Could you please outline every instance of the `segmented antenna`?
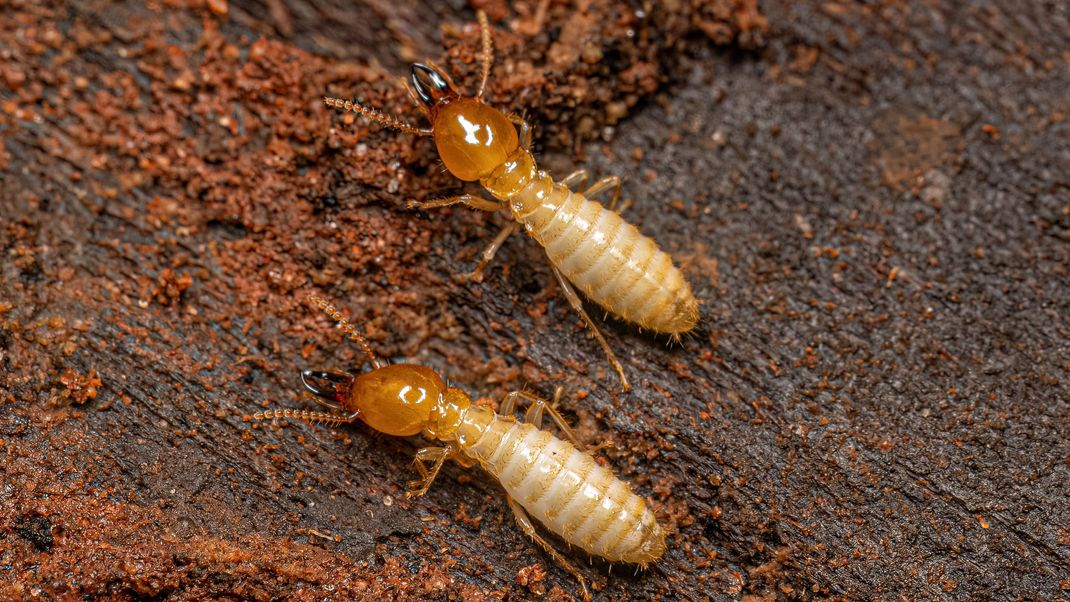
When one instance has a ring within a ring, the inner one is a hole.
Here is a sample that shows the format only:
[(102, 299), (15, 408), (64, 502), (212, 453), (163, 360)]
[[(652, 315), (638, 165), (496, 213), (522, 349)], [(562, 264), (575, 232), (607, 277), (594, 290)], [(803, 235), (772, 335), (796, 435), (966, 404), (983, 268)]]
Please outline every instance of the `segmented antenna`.
[(319, 308), (330, 317), (337, 322), (343, 331), (349, 336), (350, 340), (356, 341), (363, 351), (375, 369), (377, 369), (383, 366), (372, 350), (368, 342), (363, 336), (349, 320), (343, 317), (340, 311), (334, 306), (327, 301), (319, 297), (311, 292), (306, 298), (307, 302)]
[(477, 18), (481, 29), (482, 45), (482, 79), (476, 97), (482, 99), (493, 61), (493, 41), (487, 15), (482, 9), (477, 11)]
[(256, 420), (272, 420), (279, 419), (300, 420), (311, 423), (319, 422), (333, 424), (339, 424), (353, 422), (358, 418), (358, 413), (355, 412), (349, 415), (333, 414), (316, 411), (288, 409), (274, 409), (256, 413), (253, 417)]
[(324, 97), (324, 101), (327, 106), (340, 110), (354, 112), (359, 114), (384, 126), (399, 130), (406, 133), (421, 136), (428, 136), (432, 134), (432, 129), (418, 128), (386, 114), (378, 110), (353, 101), (329, 97)]

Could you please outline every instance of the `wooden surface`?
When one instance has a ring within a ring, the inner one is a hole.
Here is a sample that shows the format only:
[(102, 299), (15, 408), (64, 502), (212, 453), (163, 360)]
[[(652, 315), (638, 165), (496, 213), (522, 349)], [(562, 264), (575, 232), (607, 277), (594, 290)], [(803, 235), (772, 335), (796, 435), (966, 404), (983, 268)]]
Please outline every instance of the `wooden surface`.
[(266, 406), (304, 407), (297, 374), (303, 367), (358, 369), (359, 354), (326, 319), (300, 302), (313, 289), (361, 320), (382, 355), (432, 366), (486, 404), (519, 387), (545, 394), (566, 386), (565, 412), (588, 441), (613, 441), (603, 460), (650, 499), (672, 534), (665, 560), (641, 575), (580, 557), (602, 600), (911, 599), (1066, 599), (1070, 592), (1070, 12), (1060, 3), (903, 3), (770, 2), (668, 3), (641, 16), (612, 2), (594, 2), (586, 13), (554, 2), (543, 23), (535, 18), (537, 3), (489, 4), (499, 48), (491, 99), (535, 122), (540, 165), (562, 176), (578, 165), (626, 177), (624, 215), (678, 259), (703, 304), (701, 326), (679, 346), (611, 319), (602, 327), (636, 387), (627, 395), (554, 286), (541, 249), (520, 235), (508, 242), (482, 284), (455, 285), (502, 218), (456, 209), (424, 214), (402, 210), (404, 199), (440, 196), (459, 188), (439, 167), (431, 145), (332, 115), (321, 106), (322, 95), (361, 97), (417, 120), (395, 79), (414, 58), (435, 57), (473, 85), (477, 39), (471, 8), (457, 3), (361, 2), (104, 3), (74, 0), (0, 4), (0, 476), (0, 596), (6, 599), (568, 599), (578, 588), (517, 530), (498, 485), (484, 475), (450, 465), (425, 498), (403, 499), (418, 441), (378, 436), (366, 428), (255, 424), (248, 417)]

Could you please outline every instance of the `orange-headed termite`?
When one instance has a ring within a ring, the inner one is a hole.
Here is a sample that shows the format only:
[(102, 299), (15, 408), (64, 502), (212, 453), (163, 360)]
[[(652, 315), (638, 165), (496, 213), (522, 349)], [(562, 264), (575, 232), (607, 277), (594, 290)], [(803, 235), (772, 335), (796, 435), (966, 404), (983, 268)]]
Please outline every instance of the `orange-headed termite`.
[[(440, 441), (445, 445), (419, 449), (414, 462), (423, 479), (409, 483), (408, 498), (424, 494), (448, 458), (468, 467), (478, 463), (505, 486), (508, 502), (522, 530), (580, 582), (585, 599), (589, 597), (582, 573), (535, 530), (529, 514), (569, 544), (611, 561), (645, 566), (659, 559), (666, 549), (666, 535), (643, 499), (609, 470), (600, 466), (582, 445), (555, 407), (560, 388), (553, 404), (524, 391), (515, 391), (504, 397), (499, 413), (473, 404), (466, 393), (448, 385), (429, 367), (407, 364), (382, 365), (360, 333), (332, 305), (312, 294), (306, 299), (340, 322), (346, 333), (360, 344), (374, 369), (359, 375), (336, 371), (304, 371), (301, 376), (305, 386), (329, 412), (278, 409), (257, 413), (255, 419), (295, 418), (312, 422), (349, 423), (359, 419), (382, 433), (399, 436), (422, 434), (428, 439)], [(561, 440), (541, 427), (544, 412), (551, 417), (568, 440)], [(517, 422), (512, 415), (518, 402), (530, 403), (522, 422)]]
[[(465, 194), (421, 203), (409, 202), (410, 207), (433, 208), (461, 203), (483, 211), (509, 210), (511, 220), (485, 249), (476, 268), (463, 279), (477, 278), (509, 235), (521, 225), (545, 248), (555, 275), (569, 302), (591, 329), (627, 389), (629, 385), (621, 365), (596, 326), (583, 309), (573, 285), (606, 310), (643, 328), (677, 337), (695, 327), (699, 316), (697, 301), (683, 275), (656, 243), (612, 210), (620, 196), (621, 180), (616, 176), (603, 178), (580, 193), (569, 190), (590, 178), (587, 170), (580, 170), (557, 182), (538, 168), (530, 152), (531, 126), (516, 115), (505, 115), (482, 100), (492, 61), (492, 37), (485, 13), (478, 12), (483, 44), (483, 73), (478, 93), (473, 97), (461, 96), (447, 74), (432, 65), (412, 64), (410, 94), (429, 117), (431, 128), (418, 128), (356, 102), (334, 98), (323, 99), (331, 107), (356, 112), (383, 125), (420, 136), (432, 136), (444, 165), (454, 176), (465, 181), (479, 181), (495, 200)], [(612, 188), (613, 194), (610, 210), (588, 198)]]

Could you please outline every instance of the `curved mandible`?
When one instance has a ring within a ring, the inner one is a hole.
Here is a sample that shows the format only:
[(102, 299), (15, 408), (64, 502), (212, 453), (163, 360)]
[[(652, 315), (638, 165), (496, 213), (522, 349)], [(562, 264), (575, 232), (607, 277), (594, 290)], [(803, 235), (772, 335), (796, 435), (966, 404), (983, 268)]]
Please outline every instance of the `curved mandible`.
[(433, 65), (429, 65), (421, 63), (414, 63), (411, 67), (410, 82), (421, 102), (428, 107), (432, 107), (444, 98), (457, 95), (452, 82), (446, 74)]
[[(301, 379), (303, 384), (308, 391), (318, 398), (317, 403), (340, 412), (342, 408), (339, 404), (343, 401), (345, 393), (355, 380), (354, 376), (346, 372), (326, 370), (306, 370), (301, 371)], [(321, 387), (313, 380), (326, 381), (332, 384), (329, 389)]]

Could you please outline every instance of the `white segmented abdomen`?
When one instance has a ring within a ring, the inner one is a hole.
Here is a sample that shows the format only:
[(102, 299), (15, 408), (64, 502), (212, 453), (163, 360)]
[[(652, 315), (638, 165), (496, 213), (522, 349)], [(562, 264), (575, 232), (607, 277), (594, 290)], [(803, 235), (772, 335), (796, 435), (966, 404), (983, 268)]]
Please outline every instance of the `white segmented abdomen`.
[(624, 562), (644, 565), (657, 560), (665, 551), (665, 535), (644, 500), (633, 493), (628, 485), (597, 464), (592, 457), (546, 431), (536, 429), (533, 425), (496, 417), (475, 443), (464, 447), (465, 451), (477, 460), (502, 483), (508, 493), (535, 519), (573, 545), (614, 562)]
[(614, 212), (559, 184), (550, 184), (546, 175), (541, 172), (531, 182), (511, 199), (512, 214), (546, 250), (550, 259), (586, 296), (612, 313), (654, 331), (673, 334), (685, 332), (694, 327), (698, 319), (698, 304), (680, 270), (674, 266), (670, 256), (658, 248), (655, 242)]

